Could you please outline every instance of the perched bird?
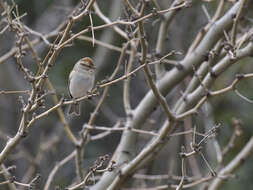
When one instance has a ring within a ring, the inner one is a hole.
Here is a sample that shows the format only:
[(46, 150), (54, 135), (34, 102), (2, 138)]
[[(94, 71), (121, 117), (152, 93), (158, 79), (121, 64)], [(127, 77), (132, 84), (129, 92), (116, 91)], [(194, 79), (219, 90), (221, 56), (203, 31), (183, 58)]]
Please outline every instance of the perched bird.
[[(95, 67), (92, 59), (88, 57), (87, 57), (80, 59), (75, 65), (69, 76), (68, 87), (69, 93), (72, 99), (74, 100), (83, 96), (87, 95), (88, 92), (92, 89), (94, 85), (95, 75)], [(71, 115), (80, 115), (80, 105), (78, 102), (71, 104), (68, 114)]]

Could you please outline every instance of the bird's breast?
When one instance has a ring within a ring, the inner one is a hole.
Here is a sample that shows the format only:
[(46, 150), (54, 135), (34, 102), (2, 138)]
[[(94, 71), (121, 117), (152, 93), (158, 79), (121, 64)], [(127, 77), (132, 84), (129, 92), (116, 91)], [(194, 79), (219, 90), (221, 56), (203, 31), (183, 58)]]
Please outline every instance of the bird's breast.
[(69, 89), (70, 93), (73, 98), (78, 98), (86, 95), (88, 91), (89, 91), (93, 88), (94, 82), (94, 74), (88, 73), (84, 74), (84, 73), (75, 72), (71, 74), (69, 84)]

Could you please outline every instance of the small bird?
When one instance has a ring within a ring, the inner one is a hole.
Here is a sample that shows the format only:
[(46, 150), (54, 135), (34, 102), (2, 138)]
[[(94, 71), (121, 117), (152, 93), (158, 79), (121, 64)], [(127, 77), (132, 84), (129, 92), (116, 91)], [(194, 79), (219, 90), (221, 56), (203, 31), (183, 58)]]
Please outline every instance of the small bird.
[[(68, 87), (69, 93), (72, 99), (74, 100), (83, 96), (87, 95), (88, 92), (92, 89), (94, 85), (95, 75), (95, 67), (92, 59), (88, 57), (87, 57), (80, 59), (75, 65), (69, 76)], [(80, 115), (80, 105), (78, 102), (71, 104), (68, 114), (71, 115)]]

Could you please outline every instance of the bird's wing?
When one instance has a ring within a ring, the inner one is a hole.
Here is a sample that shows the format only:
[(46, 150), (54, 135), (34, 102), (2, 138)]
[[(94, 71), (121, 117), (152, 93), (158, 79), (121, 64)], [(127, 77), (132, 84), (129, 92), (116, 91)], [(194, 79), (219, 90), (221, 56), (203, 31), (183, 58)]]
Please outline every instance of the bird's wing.
[(72, 77), (74, 70), (72, 70), (69, 76), (68, 83), (68, 92), (70, 97), (73, 98), (71, 94), (69, 89), (70, 83), (70, 81)]

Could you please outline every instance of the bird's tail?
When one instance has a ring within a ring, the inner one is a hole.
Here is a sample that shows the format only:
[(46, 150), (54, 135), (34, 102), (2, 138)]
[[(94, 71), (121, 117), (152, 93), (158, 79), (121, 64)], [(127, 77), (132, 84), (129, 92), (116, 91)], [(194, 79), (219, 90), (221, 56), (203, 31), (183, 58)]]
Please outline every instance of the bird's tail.
[(78, 103), (74, 103), (72, 104), (71, 104), (69, 108), (68, 115), (72, 115), (79, 116), (80, 114), (80, 104)]

